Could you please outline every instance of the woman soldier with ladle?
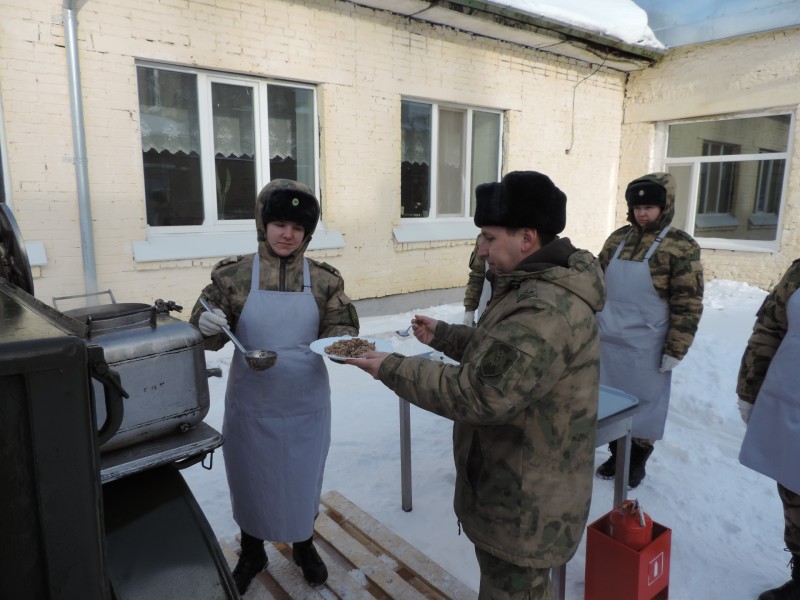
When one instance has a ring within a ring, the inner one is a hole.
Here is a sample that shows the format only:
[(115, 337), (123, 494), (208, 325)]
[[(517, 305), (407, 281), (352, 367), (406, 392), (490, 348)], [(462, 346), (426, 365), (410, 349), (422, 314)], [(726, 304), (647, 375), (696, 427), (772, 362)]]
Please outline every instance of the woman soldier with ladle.
[(324, 467), (330, 441), (331, 417), (329, 380), (323, 358), (309, 350), (309, 344), (317, 339), (345, 335), (358, 336), (359, 323), (355, 308), (344, 292), (344, 280), (335, 268), (304, 256), (320, 216), (319, 203), (311, 189), (301, 183), (279, 178), (266, 185), (257, 196), (255, 215), (258, 243), (257, 254), (226, 259), (215, 265), (201, 296), (214, 310), (206, 311), (198, 300), (190, 319), (204, 335), (206, 350), (218, 350), (229, 340), (222, 327), (229, 326), (246, 350), (266, 349), (277, 353), (274, 365), (261, 371), (248, 366), (240, 349), (235, 350), (228, 377), (223, 428), (223, 451), (234, 517), (241, 530), (241, 553), (233, 574), (239, 594), (244, 594), (254, 576), (268, 565), (263, 541), (292, 543), (292, 557), (311, 586), (322, 585), (327, 579), (327, 569), (312, 543), (313, 523), (318, 512)]

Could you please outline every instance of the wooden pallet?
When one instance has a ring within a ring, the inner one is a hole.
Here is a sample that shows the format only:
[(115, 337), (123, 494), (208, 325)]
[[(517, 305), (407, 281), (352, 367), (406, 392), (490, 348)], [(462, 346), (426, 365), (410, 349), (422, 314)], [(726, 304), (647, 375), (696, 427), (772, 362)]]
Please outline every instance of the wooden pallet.
[[(354, 600), (447, 600), (477, 600), (477, 594), (403, 539), (395, 534), (336, 491), (330, 491), (322, 497), (319, 516), (315, 523), (315, 545), (329, 571), (328, 583), (318, 588), (311, 588), (305, 581), (299, 568), (293, 564), (290, 545), (278, 543), (267, 545), (269, 568), (258, 575), (242, 599), (246, 600), (331, 599)], [(229, 545), (222, 543), (223, 553), (232, 569), (238, 559), (236, 553)]]

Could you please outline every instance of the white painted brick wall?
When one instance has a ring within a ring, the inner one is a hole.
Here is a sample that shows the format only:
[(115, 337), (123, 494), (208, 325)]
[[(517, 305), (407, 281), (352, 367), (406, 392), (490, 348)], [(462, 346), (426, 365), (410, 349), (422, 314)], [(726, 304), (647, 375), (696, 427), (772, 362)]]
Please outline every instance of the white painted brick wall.
[[(349, 293), (354, 299), (466, 285), (472, 240), (439, 243), (395, 244), (391, 229), (399, 224), (400, 100), (403, 96), (504, 110), (507, 117), (504, 170), (531, 169), (547, 172), (569, 196), (567, 234), (575, 244), (597, 251), (614, 224), (625, 75), (595, 66), (342, 2), (267, 0), (141, 0), (134, 5), (126, 0), (86, 1), (77, 16), (99, 289), (112, 288), (120, 301), (148, 301), (160, 297), (191, 306), (217, 259), (135, 263), (131, 244), (146, 237), (135, 62), (139, 59), (318, 84), (321, 188), (325, 226), (344, 235), (345, 249), (312, 253), (342, 270)], [(49, 261), (35, 282), (41, 298), (83, 292), (79, 226), (60, 0), (42, 0), (29, 9), (27, 0), (0, 0), (0, 80), (15, 208), (25, 239), (44, 241)]]

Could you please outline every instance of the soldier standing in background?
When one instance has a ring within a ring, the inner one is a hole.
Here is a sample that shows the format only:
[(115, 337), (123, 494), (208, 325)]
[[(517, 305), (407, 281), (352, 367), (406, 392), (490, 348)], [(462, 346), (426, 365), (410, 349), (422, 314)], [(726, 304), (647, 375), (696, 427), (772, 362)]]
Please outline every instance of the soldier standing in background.
[[(598, 257), (605, 274), (607, 293), (605, 308), (598, 314), (601, 342), (601, 383), (637, 396), (639, 404), (633, 419), (629, 487), (636, 488), (646, 474), (645, 463), (654, 450), (654, 440), (662, 439), (669, 405), (672, 369), (677, 366), (692, 344), (702, 314), (704, 281), (699, 246), (689, 234), (670, 225), (674, 216), (675, 186), (673, 176), (667, 173), (653, 173), (634, 180), (627, 187), (625, 196), (628, 207), (628, 225), (613, 232), (606, 241)], [(596, 475), (604, 479), (614, 478), (616, 471), (616, 441), (608, 445), (612, 456), (597, 468)]]
[(464, 304), (465, 310), (463, 324), (471, 326), (475, 325), (486, 308), (491, 295), (491, 285), (486, 278), (487, 265), (485, 260), (480, 256), (479, 251), (481, 239), (481, 233), (476, 238), (475, 246), (471, 254), (469, 262), (470, 271), (465, 291)]
[(229, 340), (220, 327), (229, 324), (245, 347), (276, 350), (278, 357), (274, 367), (260, 372), (247, 367), (241, 352), (235, 351), (229, 372), (225, 402), (223, 455), (230, 491), (234, 519), (241, 529), (241, 553), (233, 575), (239, 594), (244, 594), (255, 575), (267, 566), (264, 540), (292, 543), (292, 557), (311, 587), (326, 583), (328, 572), (313, 544), (313, 524), (318, 512), (324, 468), (331, 437), (330, 387), (324, 359), (310, 350), (309, 343), (321, 338), (342, 335), (358, 335), (359, 322), (355, 308), (344, 292), (344, 282), (337, 269), (304, 256), (320, 216), (320, 206), (311, 189), (297, 181), (274, 179), (262, 189), (256, 200), (255, 218), (259, 250), (255, 254), (223, 260), (212, 269), (211, 282), (200, 294), (216, 309), (207, 313), (196, 303), (190, 320), (204, 334), (206, 350), (218, 350)]
[(784, 511), (784, 541), (786, 549), (791, 553), (791, 579), (780, 587), (765, 591), (759, 596), (759, 600), (800, 600), (800, 471), (797, 467), (797, 459), (800, 454), (800, 393), (800, 294), (795, 293), (800, 286), (800, 261), (795, 260), (773, 291), (767, 296), (759, 309), (753, 331), (742, 358), (737, 385), (738, 403), (742, 418), (747, 427), (739, 458), (742, 464), (775, 480)]
[(456, 475), (454, 506), (458, 521), (475, 547), (481, 573), (480, 600), (499, 599), (551, 600), (550, 569), (566, 563), (576, 551), (585, 528), (591, 498), (595, 432), (599, 392), (599, 341), (595, 313), (603, 307), (604, 285), (598, 262), (588, 251), (576, 249), (567, 238), (557, 238), (566, 222), (566, 196), (543, 174), (529, 171), (509, 173), (499, 182), (478, 185), (475, 224), (481, 228), (480, 260), (488, 260), (494, 298), (476, 327), (450, 324), (419, 315), (411, 322), (416, 338), (461, 364), (455, 365), (392, 353), (371, 352), (363, 359), (348, 359), (413, 404), (454, 421), (453, 440)]

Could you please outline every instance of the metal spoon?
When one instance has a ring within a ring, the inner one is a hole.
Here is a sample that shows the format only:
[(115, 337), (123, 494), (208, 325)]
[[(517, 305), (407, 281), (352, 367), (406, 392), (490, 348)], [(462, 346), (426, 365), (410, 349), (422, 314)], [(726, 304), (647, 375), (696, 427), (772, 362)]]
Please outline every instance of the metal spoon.
[[(266, 350), (246, 350), (239, 340), (238, 340), (227, 326), (220, 326), (223, 331), (237, 347), (243, 355), (246, 363), (251, 369), (258, 371), (264, 370), (273, 366), (277, 359), (277, 352)], [(199, 300), (199, 302), (207, 312), (213, 312), (213, 309), (202, 296)]]
[(402, 337), (408, 337), (410, 334), (413, 325), (409, 325), (407, 329), (403, 330), (396, 330), (395, 333), (396, 334)]

